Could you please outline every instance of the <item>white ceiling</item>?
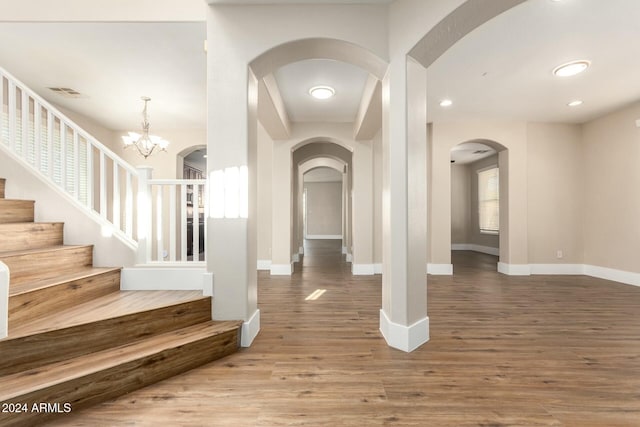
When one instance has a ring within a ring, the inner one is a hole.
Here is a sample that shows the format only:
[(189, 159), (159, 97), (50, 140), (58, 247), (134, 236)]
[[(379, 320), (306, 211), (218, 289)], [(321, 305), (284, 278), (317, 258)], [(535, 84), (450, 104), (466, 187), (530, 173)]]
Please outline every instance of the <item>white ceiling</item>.
[(209, 4), (255, 4), (259, 5), (268, 4), (388, 4), (393, 2), (395, 0), (319, 0), (247, 0), (207, 0)]
[[(428, 108), (430, 121), (451, 120), (482, 116), (535, 121), (582, 123), (639, 99), (640, 49), (640, 0), (530, 0), (492, 20), (465, 37), (450, 49), (428, 69)], [(576, 59), (592, 60), (592, 66), (584, 73), (575, 77), (562, 79), (551, 75), (555, 66)], [(437, 105), (442, 98), (452, 98), (454, 105), (446, 109)], [(584, 105), (570, 109), (566, 104), (575, 99), (583, 99)]]
[[(584, 122), (640, 98), (640, 87), (637, 83), (640, 68), (640, 1), (632, 0), (529, 0), (477, 29), (454, 46), (428, 69), (428, 112), (431, 121), (486, 117), (541, 121)], [(90, 117), (111, 130), (135, 129), (139, 127), (142, 94), (152, 98), (149, 108), (152, 130), (206, 128), (206, 56), (203, 51), (206, 23), (105, 23), (0, 23), (0, 65), (23, 81), (47, 100)], [(352, 121), (356, 114), (368, 73), (350, 65), (326, 60), (312, 60), (291, 64), (278, 70), (275, 75), (291, 121)], [(593, 64), (588, 71), (574, 78), (558, 79), (550, 73), (556, 65), (573, 59), (589, 59)], [(307, 92), (314, 84), (328, 84), (336, 87), (336, 96), (330, 101), (315, 101)], [(65, 99), (47, 90), (50, 86), (71, 87), (86, 96), (78, 99)], [(445, 97), (453, 99), (454, 105), (446, 110), (436, 103)], [(571, 109), (565, 104), (576, 97), (585, 100), (582, 106)], [(369, 0), (361, 3), (390, 3)], [(312, 1), (295, 1), (299, 3), (316, 3)]]
[[(369, 73), (355, 66), (341, 62), (331, 60), (315, 59), (292, 63), (278, 69), (274, 75), (289, 117), (292, 122), (306, 122), (310, 121), (321, 122), (353, 122), (357, 114), (365, 86)], [(333, 87), (336, 92), (332, 98), (325, 100), (317, 100), (309, 94), (310, 87), (322, 85)]]
[[(107, 128), (117, 130), (129, 129), (134, 130), (140, 127), (142, 104), (141, 96), (150, 96), (149, 113), (152, 130), (204, 128), (206, 117), (206, 56), (202, 44), (206, 36), (206, 23), (0, 23), (0, 65), (47, 100), (90, 117)], [(46, 87), (69, 87), (83, 94), (83, 98), (67, 99), (50, 91)]]
[(467, 142), (459, 144), (451, 149), (451, 153), (450, 157), (453, 163), (457, 165), (462, 165), (472, 163), (495, 154), (496, 154), (496, 150), (489, 146), (478, 142)]

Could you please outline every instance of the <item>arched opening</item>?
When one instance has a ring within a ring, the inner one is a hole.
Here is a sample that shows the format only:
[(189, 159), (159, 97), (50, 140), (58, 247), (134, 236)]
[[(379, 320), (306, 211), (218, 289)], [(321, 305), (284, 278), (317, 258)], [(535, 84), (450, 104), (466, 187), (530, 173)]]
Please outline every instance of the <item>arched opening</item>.
[[(292, 247), (299, 250), (294, 257), (295, 261), (300, 261), (300, 256), (306, 252), (306, 248), (313, 246), (328, 249), (333, 248), (338, 256), (345, 255), (347, 263), (352, 261), (353, 232), (352, 173), (352, 152), (343, 145), (337, 142), (314, 138), (299, 143), (291, 154), (293, 167), (293, 212), (291, 224)], [(325, 182), (319, 181), (313, 182), (314, 171), (323, 171)], [(320, 219), (320, 224), (313, 224), (314, 215)], [(311, 214), (311, 229), (309, 221), (307, 213)]]
[(186, 148), (178, 153), (176, 156), (176, 179), (204, 179), (206, 173), (207, 145), (195, 145)]
[[(500, 173), (500, 162), (506, 168), (507, 148), (491, 140), (478, 139), (461, 143), (450, 149), (451, 211), (451, 243), (453, 271), (466, 268), (470, 263), (494, 271), (496, 270), (500, 254), (500, 234), (508, 234), (508, 213), (507, 192), (500, 189), (506, 189), (508, 176)], [(501, 158), (500, 152), (504, 152)]]
[[(266, 255), (268, 251), (263, 242), (271, 236), (270, 267), (271, 274), (291, 274), (294, 269), (293, 265), (304, 251), (303, 204), (304, 177), (300, 173), (299, 166), (303, 161), (320, 157), (333, 158), (343, 162), (345, 175), (342, 196), (343, 213), (341, 237), (342, 242), (341, 249), (348, 261), (352, 261), (354, 248), (353, 242), (352, 185), (353, 177), (354, 129), (358, 120), (364, 121), (364, 117), (359, 117), (363, 98), (370, 98), (377, 87), (370, 82), (378, 82), (386, 74), (387, 62), (367, 49), (347, 41), (324, 38), (311, 38), (292, 41), (276, 46), (260, 55), (250, 62), (249, 68), (256, 81), (250, 82), (250, 86), (255, 85), (255, 91), (250, 88), (249, 94), (258, 94), (258, 120), (271, 136), (272, 141), (285, 140), (289, 149), (280, 151), (275, 147), (272, 155), (274, 168), (272, 192), (277, 199), (272, 200), (273, 207), (270, 233), (258, 231), (259, 236), (266, 236), (261, 242), (259, 252)], [(303, 76), (313, 76), (319, 65), (322, 70), (322, 78), (315, 84), (325, 84), (332, 74), (342, 76), (346, 83), (337, 78), (333, 84), (340, 102), (323, 104), (305, 97), (305, 102), (315, 104), (312, 108), (290, 101), (297, 96), (288, 96), (289, 91), (295, 94), (307, 92), (312, 83)], [(262, 106), (267, 103), (272, 104), (271, 113), (267, 114)], [(307, 134), (295, 142), (291, 137), (295, 133)], [(347, 102), (352, 104), (349, 111), (339, 112)], [(261, 269), (270, 263), (261, 261)], [(283, 195), (287, 190), (291, 193), (290, 197)], [(276, 126), (272, 126), (274, 121), (281, 122)], [(290, 168), (289, 173), (281, 168)], [(338, 234), (328, 234), (334, 238)], [(285, 163), (284, 155), (289, 157)], [(373, 261), (367, 260), (372, 267)], [(368, 211), (371, 215), (372, 207)]]

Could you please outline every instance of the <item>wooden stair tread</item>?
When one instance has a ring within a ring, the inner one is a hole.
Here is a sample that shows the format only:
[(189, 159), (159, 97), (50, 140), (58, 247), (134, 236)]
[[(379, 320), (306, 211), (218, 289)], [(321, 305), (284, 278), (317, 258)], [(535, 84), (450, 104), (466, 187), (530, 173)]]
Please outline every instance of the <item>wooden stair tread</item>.
[(34, 219), (34, 212), (35, 202), (33, 201), (0, 198), (0, 223), (28, 222), (32, 222)]
[(81, 377), (138, 359), (144, 358), (169, 348), (178, 347), (191, 342), (238, 329), (242, 323), (241, 321), (209, 321), (167, 333), (158, 335), (131, 343), (41, 367), (10, 375), (0, 378), (0, 401), (6, 401), (38, 390)]
[(0, 252), (0, 259), (9, 257), (27, 255), (48, 252), (60, 251), (73, 249), (78, 248), (84, 248), (92, 245), (55, 245), (50, 247), (19, 250), (9, 251)]
[(60, 285), (65, 283), (90, 277), (113, 271), (118, 271), (122, 269), (119, 267), (93, 267), (89, 266), (77, 271), (49, 278), (39, 279), (11, 286), (9, 290), (9, 297), (23, 294), (29, 292), (46, 288), (52, 286)]
[(64, 223), (60, 222), (12, 222), (10, 223), (0, 223), (0, 236), (4, 236), (0, 243), (0, 252), (10, 251), (23, 249), (42, 248), (52, 246), (63, 245), (63, 235)]
[(119, 291), (95, 299), (30, 321), (26, 321), (16, 325), (9, 325), (9, 333), (6, 340), (17, 338), (94, 322), (107, 319), (178, 304), (205, 298), (200, 291)]

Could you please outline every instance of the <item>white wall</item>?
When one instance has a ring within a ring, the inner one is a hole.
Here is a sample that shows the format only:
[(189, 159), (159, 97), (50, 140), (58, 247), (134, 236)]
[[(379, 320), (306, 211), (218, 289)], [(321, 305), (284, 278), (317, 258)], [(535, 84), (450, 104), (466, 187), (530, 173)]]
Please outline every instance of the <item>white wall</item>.
[(89, 217), (83, 209), (77, 206), (62, 194), (52, 190), (49, 184), (39, 178), (28, 169), (0, 149), (0, 168), (3, 178), (6, 178), (6, 198), (30, 200), (35, 200), (35, 222), (65, 222), (64, 233), (64, 243), (72, 245), (94, 245), (94, 266), (128, 267), (133, 265), (135, 260), (135, 251), (115, 237), (103, 237), (102, 232), (102, 225)]
[(153, 178), (164, 179), (175, 179), (178, 175), (176, 158), (179, 153), (187, 148), (195, 146), (206, 146), (206, 129), (151, 130), (151, 134), (160, 136), (170, 143), (166, 152), (158, 152), (145, 159), (134, 150), (133, 146), (125, 149), (121, 137), (129, 131), (140, 131), (139, 129), (119, 130), (112, 130), (105, 127), (90, 118), (71, 110), (56, 106), (60, 111), (93, 136), (128, 163), (135, 167), (140, 166), (149, 166), (153, 168)]

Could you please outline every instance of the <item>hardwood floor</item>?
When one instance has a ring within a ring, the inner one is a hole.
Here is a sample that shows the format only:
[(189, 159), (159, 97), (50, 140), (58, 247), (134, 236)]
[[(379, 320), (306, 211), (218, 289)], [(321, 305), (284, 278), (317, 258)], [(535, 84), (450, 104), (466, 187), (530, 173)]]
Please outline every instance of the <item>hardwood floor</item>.
[(506, 277), (495, 272), (496, 257), (468, 252), (454, 252), (455, 276), (429, 276), (428, 305), (431, 327), (431, 341), (410, 354), (388, 348), (377, 330), (381, 295), (380, 277), (351, 276), (336, 241), (313, 241), (308, 245), (302, 267), (291, 277), (272, 277), (262, 272), (259, 277), (259, 301), (263, 327), (253, 346), (226, 358), (89, 409), (51, 425), (62, 426), (387, 426), (554, 426), (607, 427), (640, 425), (640, 288), (582, 276)]

